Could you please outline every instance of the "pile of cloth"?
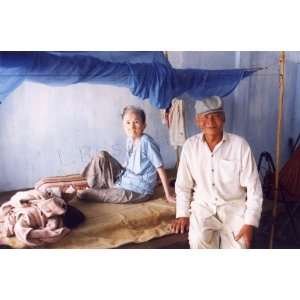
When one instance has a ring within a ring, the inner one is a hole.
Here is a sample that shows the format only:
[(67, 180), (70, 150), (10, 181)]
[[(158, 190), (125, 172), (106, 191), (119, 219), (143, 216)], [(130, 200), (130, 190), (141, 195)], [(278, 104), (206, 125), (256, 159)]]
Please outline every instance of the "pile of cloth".
[[(70, 232), (70, 228), (66, 227), (66, 223), (68, 223), (68, 219), (74, 219), (74, 214), (71, 209), (72, 217), (68, 212), (70, 207), (66, 201), (55, 195), (35, 190), (30, 190), (28, 191), (18, 192), (0, 207), (0, 237), (11, 237), (16, 236), (16, 238), (27, 246), (31, 247), (42, 246), (50, 243), (54, 243), (60, 240)], [(69, 223), (74, 227), (83, 221), (83, 215), (77, 214), (77, 223), (76, 225)]]

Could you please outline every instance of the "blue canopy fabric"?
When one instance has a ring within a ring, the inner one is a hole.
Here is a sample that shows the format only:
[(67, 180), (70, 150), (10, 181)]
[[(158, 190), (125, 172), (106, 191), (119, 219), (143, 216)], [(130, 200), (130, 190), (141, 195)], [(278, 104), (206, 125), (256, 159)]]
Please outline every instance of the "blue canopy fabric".
[(170, 64), (166, 57), (162, 51), (56, 51), (52, 52), (47, 53), (63, 56), (76, 56), (74, 55), (91, 56), (97, 58), (104, 61), (114, 62), (133, 63), (151, 63), (155, 62), (168, 65), (170, 66)]
[(0, 101), (2, 101), (25, 80), (56, 86), (75, 84), (82, 82), (96, 84), (109, 84), (119, 86), (128, 87), (132, 94), (142, 99), (149, 99), (150, 103), (158, 108), (168, 108), (173, 98), (178, 97), (186, 99), (200, 100), (205, 97), (215, 95), (223, 97), (231, 93), (243, 78), (251, 75), (259, 69), (206, 70), (194, 69), (176, 69), (172, 67), (161, 52), (48, 52), (0, 52)]

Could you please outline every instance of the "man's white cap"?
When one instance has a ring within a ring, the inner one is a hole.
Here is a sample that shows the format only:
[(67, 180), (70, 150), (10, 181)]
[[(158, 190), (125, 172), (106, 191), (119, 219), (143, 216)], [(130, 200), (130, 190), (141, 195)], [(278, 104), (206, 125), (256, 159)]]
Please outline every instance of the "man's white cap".
[(203, 99), (200, 101), (196, 101), (195, 106), (196, 115), (197, 114), (205, 114), (217, 112), (224, 112), (222, 99), (218, 96), (212, 96)]

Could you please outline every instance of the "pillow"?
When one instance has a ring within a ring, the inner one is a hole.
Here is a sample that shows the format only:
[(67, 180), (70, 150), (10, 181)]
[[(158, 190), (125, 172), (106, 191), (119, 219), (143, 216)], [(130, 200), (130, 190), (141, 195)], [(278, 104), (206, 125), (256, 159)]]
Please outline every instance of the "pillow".
[(88, 188), (87, 182), (85, 178), (78, 174), (74, 174), (70, 175), (60, 176), (47, 177), (40, 180), (35, 184), (35, 189), (40, 191), (46, 193), (52, 194), (62, 198), (68, 202), (72, 200), (76, 195), (78, 191)]

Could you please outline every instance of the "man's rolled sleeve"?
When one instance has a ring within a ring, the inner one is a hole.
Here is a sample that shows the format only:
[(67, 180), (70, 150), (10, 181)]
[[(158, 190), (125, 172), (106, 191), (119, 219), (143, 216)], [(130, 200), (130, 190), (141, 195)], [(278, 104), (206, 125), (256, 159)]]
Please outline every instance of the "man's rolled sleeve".
[(249, 210), (248, 209), (245, 213), (245, 224), (251, 225), (255, 227), (258, 227), (259, 225), (260, 218), (260, 214), (257, 213)]

